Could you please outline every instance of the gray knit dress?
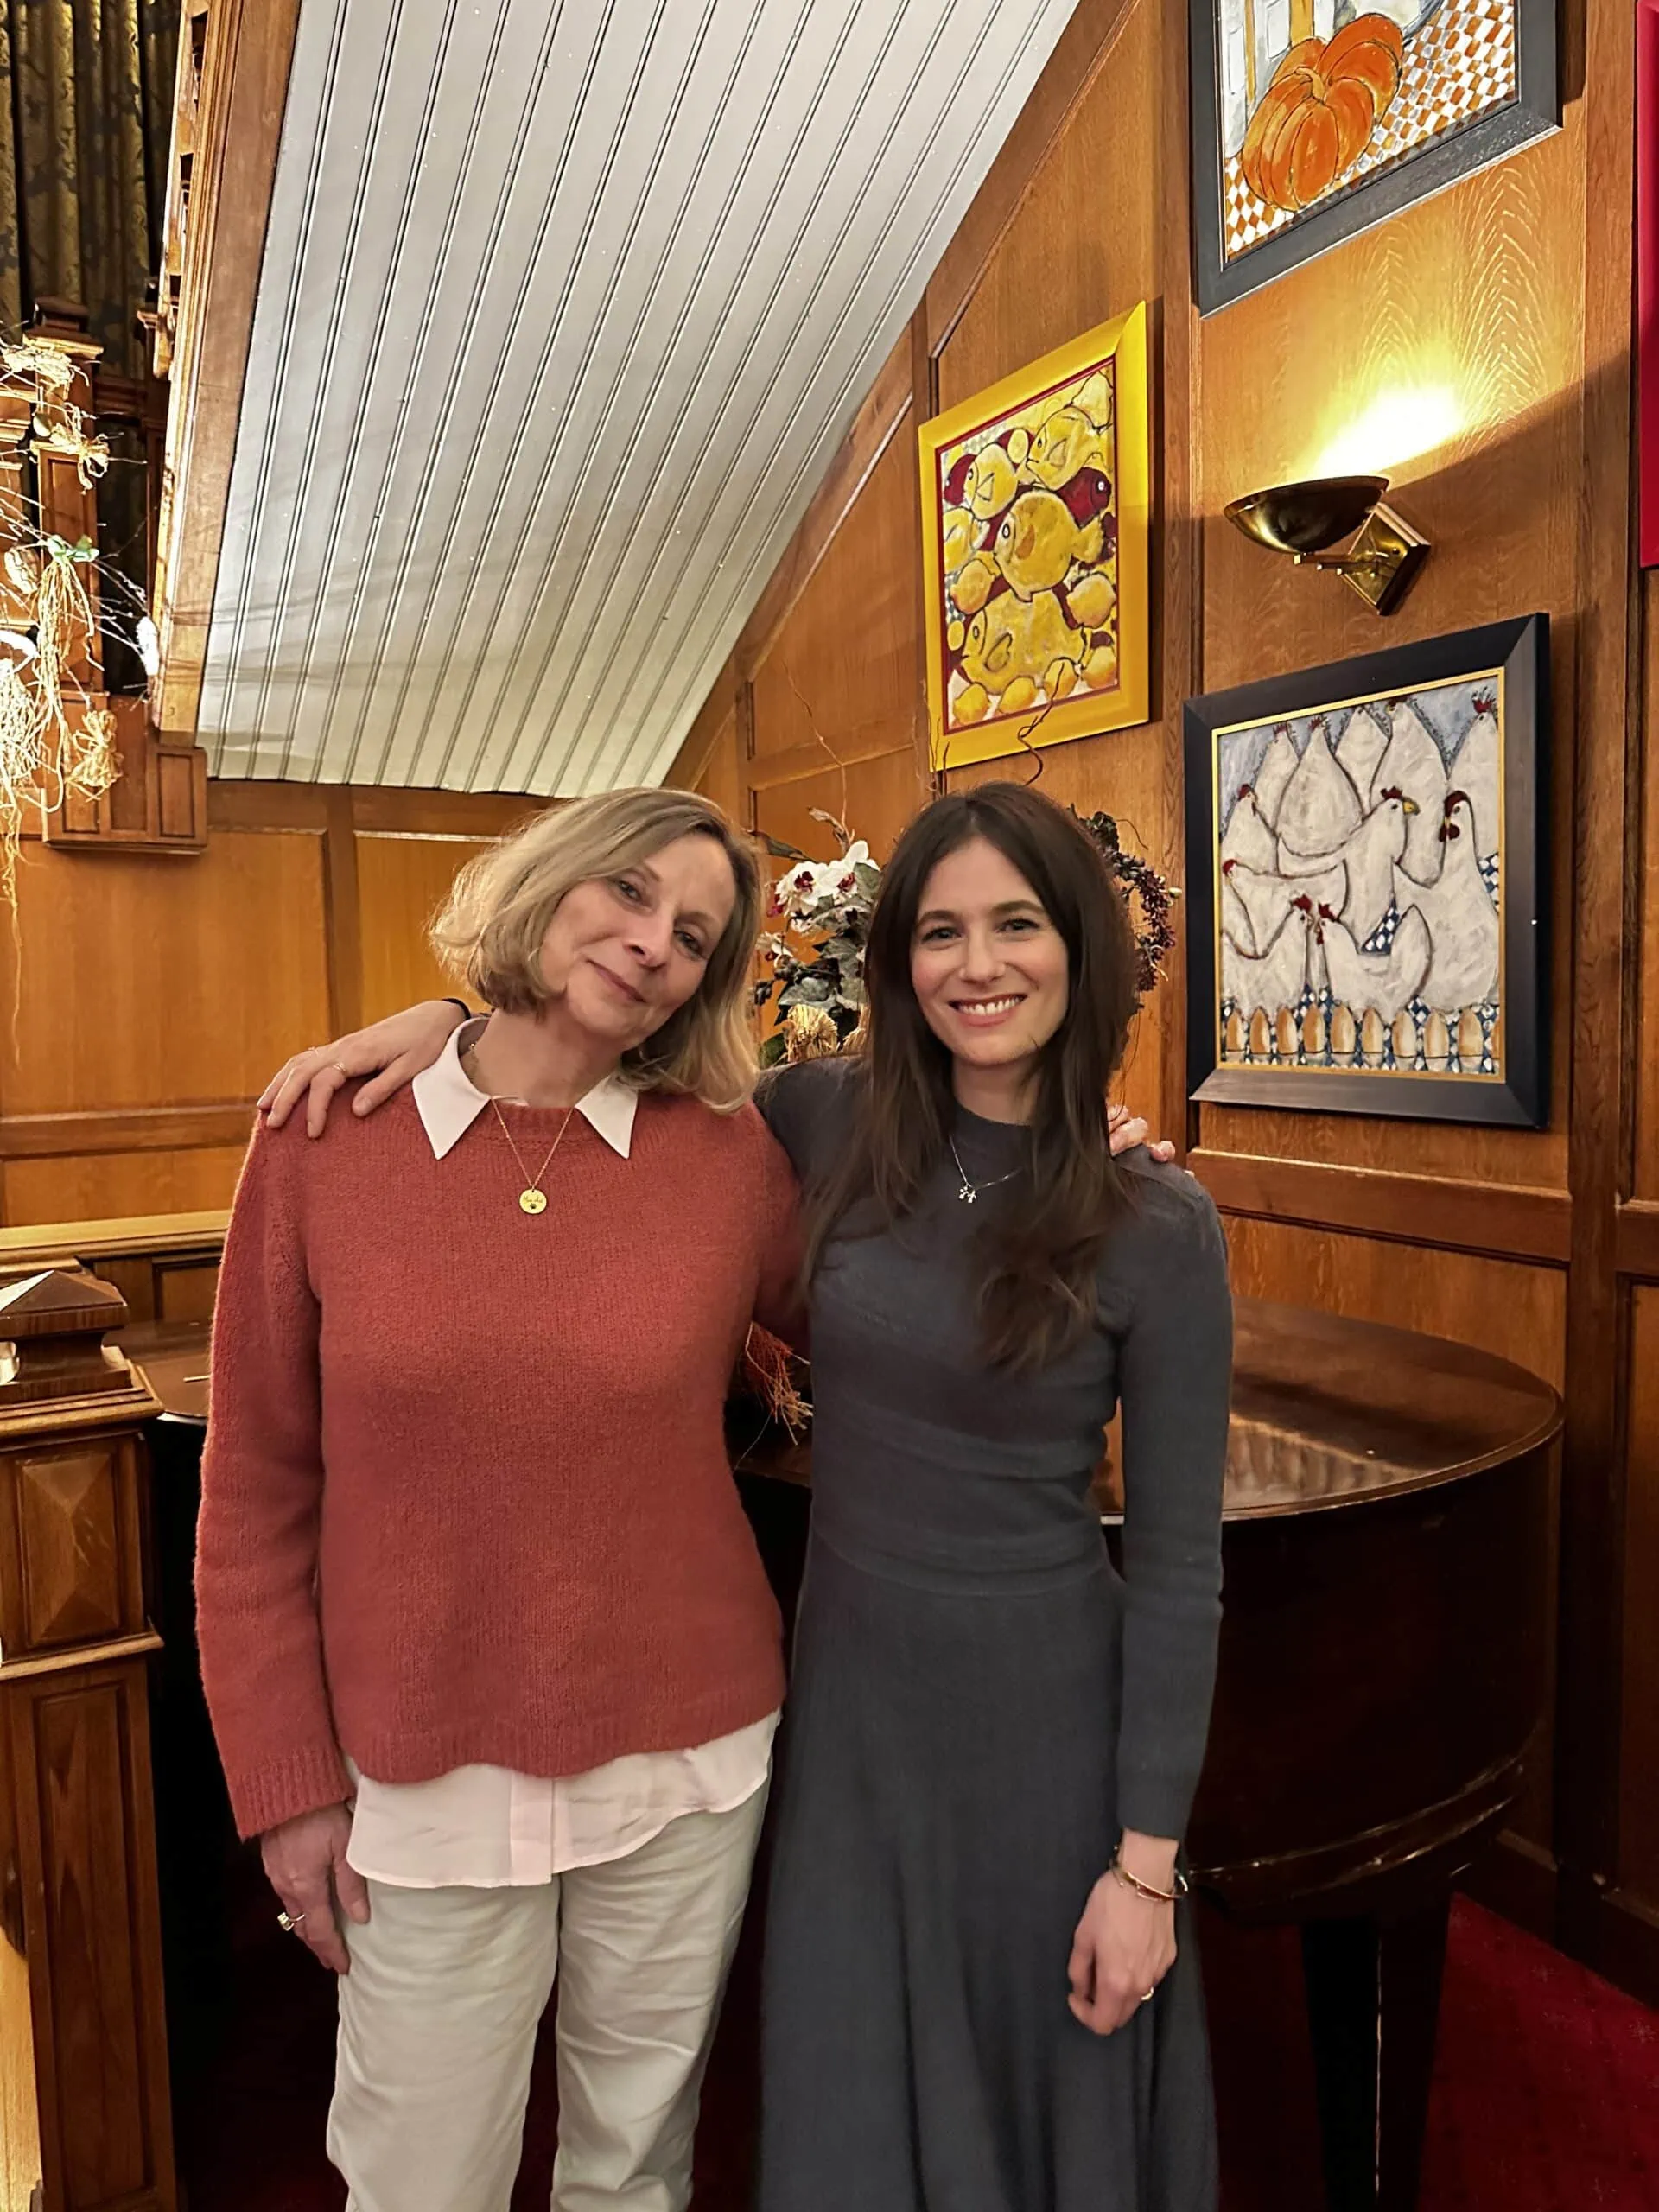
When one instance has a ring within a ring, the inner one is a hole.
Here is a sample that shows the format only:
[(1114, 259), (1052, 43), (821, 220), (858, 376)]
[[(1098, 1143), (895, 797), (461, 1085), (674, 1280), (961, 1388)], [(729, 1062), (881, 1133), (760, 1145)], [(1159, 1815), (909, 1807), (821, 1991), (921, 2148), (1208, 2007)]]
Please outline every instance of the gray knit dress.
[[(1219, 1544), (1232, 1318), (1217, 1214), (1196, 1182), (1136, 1153), (1124, 1158), (1133, 1202), (1100, 1267), (1098, 1326), (1074, 1353), (1032, 1378), (988, 1369), (977, 1350), (967, 1245), (994, 1208), (1021, 1204), (1025, 1133), (961, 1113), (954, 1134), (965, 1170), (983, 1189), (970, 1205), (948, 1158), (918, 1212), (894, 1234), (832, 1239), (813, 1288), (813, 1525), (780, 1757), (765, 1971), (760, 2212), (1210, 2212), (1217, 2196), (1214, 2135), (1200, 1984), (1187, 1909), (1178, 1915), (1179, 1961), (1155, 1995), (1118, 2033), (1096, 2037), (1068, 2012), (1067, 1964), (1077, 1919), (1124, 1827), (1166, 1836), (1183, 1833), (1205, 1749), (1219, 1616)], [(829, 1061), (788, 1071), (761, 1103), (804, 1181), (846, 1141), (855, 1071)], [(1103, 1425), (1121, 1402), (1127, 1500), (1122, 1577), (1109, 1561), (1090, 1491)]]

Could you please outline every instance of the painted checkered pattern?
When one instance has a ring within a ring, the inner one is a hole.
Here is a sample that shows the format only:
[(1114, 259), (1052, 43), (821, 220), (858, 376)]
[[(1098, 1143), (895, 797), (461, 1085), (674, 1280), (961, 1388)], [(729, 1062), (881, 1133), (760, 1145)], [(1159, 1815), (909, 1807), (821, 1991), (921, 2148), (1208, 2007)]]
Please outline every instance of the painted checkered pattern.
[[(1438, 138), (1514, 101), (1519, 92), (1515, 26), (1518, 0), (1446, 0), (1445, 5), (1407, 42), (1400, 86), (1393, 105), (1369, 148), (1340, 183), (1318, 207), (1327, 206), (1343, 192), (1389, 168)], [(1227, 158), (1224, 169), (1224, 252), (1229, 263), (1301, 219), (1265, 204), (1247, 187), (1236, 156)]]

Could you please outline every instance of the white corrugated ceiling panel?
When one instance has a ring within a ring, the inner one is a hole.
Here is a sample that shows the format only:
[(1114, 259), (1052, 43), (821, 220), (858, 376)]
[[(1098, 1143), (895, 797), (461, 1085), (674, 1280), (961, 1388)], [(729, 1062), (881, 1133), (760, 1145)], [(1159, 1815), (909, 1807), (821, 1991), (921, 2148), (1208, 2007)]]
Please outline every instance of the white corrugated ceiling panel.
[(572, 794), (661, 776), (1071, 11), (1073, 0), (304, 0), (267, 239), (202, 695), (200, 733), (215, 773)]

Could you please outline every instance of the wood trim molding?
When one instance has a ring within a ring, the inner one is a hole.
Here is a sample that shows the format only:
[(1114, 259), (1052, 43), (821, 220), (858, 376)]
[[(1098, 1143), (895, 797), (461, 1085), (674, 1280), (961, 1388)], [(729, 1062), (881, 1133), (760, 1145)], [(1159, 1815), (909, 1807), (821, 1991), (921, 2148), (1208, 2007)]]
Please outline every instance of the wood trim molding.
[[(1161, 588), (1154, 592), (1153, 667), (1156, 673), (1153, 711), (1165, 728), (1162, 804), (1164, 851), (1158, 862), (1178, 881), (1184, 866), (1185, 791), (1180, 717), (1183, 701), (1204, 691), (1204, 548), (1198, 470), (1202, 348), (1194, 289), (1191, 235), (1187, 15), (1178, 6), (1166, 9), (1162, 35), (1169, 49), (1161, 74), (1161, 137), (1166, 178), (1159, 242), (1160, 296), (1154, 309), (1154, 450), (1160, 456), (1160, 493), (1153, 514), (1154, 572), (1161, 576)], [(1185, 1023), (1178, 1017), (1163, 1023), (1161, 1090), (1167, 1099), (1186, 1101)], [(1186, 1003), (1186, 931), (1178, 929), (1165, 965), (1164, 991), (1172, 1007)], [(1198, 1109), (1188, 1101), (1179, 1134), (1183, 1154), (1198, 1129)], [(1116, 19), (1102, 29), (1102, 60), (1116, 32)]]
[[(0, 1116), (0, 1160), (69, 1158), (99, 1154), (245, 1146), (251, 1128), (256, 1101), (250, 1099), (184, 1106), (158, 1106), (112, 1110)], [(38, 1241), (41, 1232), (29, 1227), (24, 1233)]]
[(1626, 1186), (1632, 1117), (1636, 962), (1632, 954), (1641, 809), (1630, 804), (1643, 688), (1638, 580), (1633, 560), (1632, 391), (1635, 10), (1599, 4), (1584, 13), (1583, 172), (1592, 181), (1586, 215), (1581, 466), (1579, 470), (1577, 613), (1570, 629), (1573, 894), (1566, 920), (1571, 946), (1569, 1181), (1574, 1203), (1566, 1319), (1566, 1408), (1560, 1506), (1554, 1842), (1560, 1869), (1558, 1940), (1589, 1964), (1600, 1961), (1608, 1930), (1602, 1899), (1619, 1859), (1625, 1517), (1623, 1397), (1629, 1358), (1627, 1302), (1616, 1271), (1618, 1192)]
[(336, 785), (327, 791), (327, 824), (323, 849), (325, 925), (329, 1009), (332, 1034), (340, 1037), (360, 1028), (363, 1011), (361, 907), (356, 837), (350, 789)]
[(1567, 1192), (1535, 1187), (1495, 1185), (1250, 1156), (1200, 1147), (1191, 1154), (1187, 1163), (1223, 1211), (1382, 1240), (1565, 1268), (1571, 1245), (1573, 1203)]
[(216, 0), (209, 16), (192, 156), (189, 230), (181, 275), (157, 545), (156, 602), (162, 671), (155, 706), (158, 726), (167, 734), (194, 734), (197, 726), (203, 670), (264, 244), (299, 12), (299, 0)]
[(1602, 1936), (1599, 1954), (1606, 1977), (1650, 2007), (1659, 2008), (1659, 1917), (1653, 1907), (1626, 1890), (1615, 1887), (1600, 1894)]
[(208, 830), (326, 834), (329, 824), (327, 786), (269, 779), (220, 779), (209, 777), (207, 785)]
[(10, 1267), (56, 1261), (69, 1254), (88, 1263), (95, 1260), (185, 1252), (216, 1253), (222, 1246), (229, 1219), (228, 1208), (194, 1211), (0, 1228), (0, 1264)]
[(467, 793), (422, 787), (340, 786), (272, 779), (210, 778), (207, 784), (208, 825), (213, 830), (297, 833), (326, 836), (336, 828), (370, 836), (428, 838), (459, 842), (490, 839), (521, 823), (529, 815), (560, 803), (532, 793)]
[(1659, 1200), (1630, 1200), (1618, 1207), (1615, 1246), (1616, 1268), (1620, 1275), (1659, 1282)]
[(530, 817), (563, 802), (526, 793), (462, 792), (430, 789), (353, 785), (347, 789), (352, 827), (359, 836), (397, 837), (448, 842), (488, 841), (519, 826)]

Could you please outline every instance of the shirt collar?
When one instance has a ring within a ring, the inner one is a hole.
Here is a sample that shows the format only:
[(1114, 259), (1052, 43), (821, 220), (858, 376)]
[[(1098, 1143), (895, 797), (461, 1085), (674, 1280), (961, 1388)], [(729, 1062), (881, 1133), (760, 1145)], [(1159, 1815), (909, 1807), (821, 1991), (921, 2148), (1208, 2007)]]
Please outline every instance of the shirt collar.
[[(488, 1096), (477, 1089), (461, 1065), (461, 1054), (481, 1034), (482, 1019), (476, 1018), (456, 1027), (438, 1060), (415, 1076), (411, 1087), (414, 1101), (435, 1158), (443, 1159), (490, 1103)], [(629, 1158), (638, 1093), (613, 1076), (604, 1077), (574, 1108), (618, 1154)]]

